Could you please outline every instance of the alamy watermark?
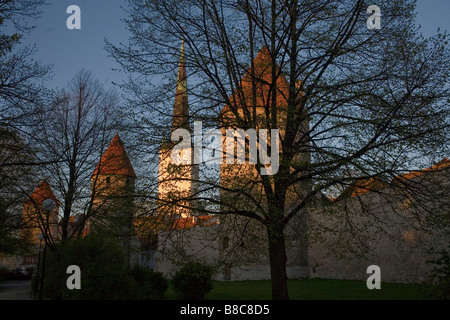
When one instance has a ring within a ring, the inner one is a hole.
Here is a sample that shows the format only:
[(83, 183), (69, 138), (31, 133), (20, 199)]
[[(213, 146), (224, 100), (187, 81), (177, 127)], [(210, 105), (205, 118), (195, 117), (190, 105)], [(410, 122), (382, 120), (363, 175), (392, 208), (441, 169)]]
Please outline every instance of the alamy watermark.
[(69, 267), (68, 265), (66, 272), (67, 274), (71, 274), (68, 278), (66, 282), (66, 285), (69, 290), (71, 290), (75, 289), (80, 290), (81, 288), (81, 270), (79, 266), (75, 265), (70, 265)]
[(371, 14), (368, 18), (366, 22), (367, 28), (371, 30), (374, 29), (381, 29), (381, 10), (379, 6), (375, 5), (370, 5), (367, 9), (367, 14)]
[[(67, 7), (66, 12), (67, 14), (71, 14), (66, 21), (66, 25), (69, 30), (77, 29), (81, 29), (81, 8), (77, 5), (71, 5)], [(375, 5), (370, 5), (367, 9), (367, 14), (371, 14), (368, 18), (366, 22), (367, 28), (371, 30), (374, 29), (381, 29), (381, 10), (379, 6)]]
[[(222, 164), (224, 159), (226, 164), (257, 164), (259, 154), (259, 162), (263, 165), (260, 170), (261, 175), (274, 175), (278, 172), (279, 166), (279, 158), (280, 138), (278, 129), (271, 129), (269, 138), (267, 129), (258, 129), (258, 135), (255, 129), (226, 129), (225, 139), (224, 140), (219, 129), (208, 129), (203, 133), (201, 121), (195, 121), (194, 126), (193, 147), (195, 152), (191, 152), (192, 148), (192, 136), (188, 129), (179, 128), (173, 131), (171, 135), (171, 142), (177, 142), (181, 137), (181, 141), (174, 146), (171, 153), (172, 162), (178, 165), (185, 164), (217, 163)], [(248, 144), (248, 162), (246, 162), (246, 147)], [(223, 139), (225, 142), (226, 151), (223, 154)], [(270, 140), (270, 154), (269, 156), (268, 144)], [(203, 152), (204, 149), (212, 152)], [(235, 151), (236, 149), (236, 162), (235, 159)], [(207, 142), (206, 146), (203, 142)]]
[(69, 30), (77, 29), (81, 29), (81, 10), (79, 6), (75, 5), (71, 5), (67, 7), (66, 12), (68, 14), (72, 14), (67, 18), (66, 22), (66, 25)]
[(381, 270), (379, 266), (377, 265), (371, 265), (367, 268), (366, 273), (371, 274), (368, 278), (366, 282), (366, 285), (369, 290), (377, 289), (381, 289)]

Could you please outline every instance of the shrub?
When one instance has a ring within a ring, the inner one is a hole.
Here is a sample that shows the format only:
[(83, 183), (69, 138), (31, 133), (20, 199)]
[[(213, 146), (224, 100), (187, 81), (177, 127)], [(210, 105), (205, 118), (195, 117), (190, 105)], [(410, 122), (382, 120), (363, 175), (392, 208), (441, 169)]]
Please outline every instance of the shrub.
[[(450, 300), (450, 244), (445, 251), (444, 249), (438, 253), (437, 259), (427, 262), (434, 266), (431, 272), (431, 283), (428, 287), (428, 294), (429, 298), (433, 299), (444, 300)], [(431, 250), (433, 252), (435, 251)]]
[(211, 291), (212, 287), (212, 276), (213, 270), (211, 266), (198, 262), (190, 261), (184, 265), (181, 269), (176, 272), (172, 280), (173, 288), (180, 299), (189, 300), (200, 300), (204, 299), (205, 295)]
[[(48, 252), (45, 270), (44, 296), (49, 299), (73, 299), (92, 300), (135, 299), (137, 295), (137, 286), (134, 280), (129, 273), (124, 253), (117, 241), (105, 238), (105, 237), (93, 234), (83, 238), (65, 241), (57, 247), (57, 252)], [(66, 281), (69, 276), (66, 272), (68, 265), (76, 265), (80, 267), (81, 271), (81, 290), (69, 290), (66, 285)]]
[(162, 273), (153, 271), (144, 267), (139, 265), (135, 265), (130, 271), (131, 276), (134, 280), (138, 286), (136, 299), (162, 299), (169, 286), (168, 280), (164, 277)]

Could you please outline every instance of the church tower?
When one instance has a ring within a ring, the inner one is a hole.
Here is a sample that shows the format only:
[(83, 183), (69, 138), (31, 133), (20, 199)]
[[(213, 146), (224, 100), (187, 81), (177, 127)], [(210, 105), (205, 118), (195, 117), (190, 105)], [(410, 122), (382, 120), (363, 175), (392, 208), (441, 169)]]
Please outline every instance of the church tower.
[(133, 222), (134, 200), (136, 174), (130, 161), (124, 145), (117, 133), (102, 156), (91, 177), (91, 191), (93, 199), (91, 224), (89, 229), (108, 233), (110, 235), (117, 238), (126, 248), (129, 256), (130, 239), (134, 236)]
[(192, 134), (192, 129), (190, 123), (188, 98), (186, 72), (186, 62), (183, 38), (181, 46), (177, 80), (170, 135), (167, 139), (162, 142), (159, 154), (158, 193), (158, 216), (164, 217), (169, 216), (176, 218), (187, 218), (195, 215), (191, 208), (193, 205), (191, 197), (195, 195), (198, 189), (199, 172), (199, 168), (198, 164), (193, 164), (193, 148), (188, 149), (184, 149), (180, 152), (188, 152), (188, 155), (179, 154), (186, 159), (191, 159), (189, 164), (178, 164), (174, 163), (171, 156), (173, 148), (177, 145), (178, 142), (172, 142), (170, 138), (173, 132), (178, 129), (184, 129)]
[[(250, 155), (247, 151), (251, 142), (251, 137), (246, 138), (245, 142), (240, 142), (245, 148), (245, 163), (227, 162), (225, 158), (231, 153), (231, 159), (236, 155), (239, 142), (231, 138), (229, 144), (226, 138), (228, 130), (234, 131), (244, 123), (251, 122), (257, 134), (262, 129), (267, 128), (267, 124), (275, 118), (277, 122), (275, 127), (279, 129), (280, 139), (284, 139), (286, 132), (287, 117), (289, 105), (288, 97), (290, 84), (277, 65), (273, 63), (272, 57), (268, 48), (264, 46), (258, 53), (253, 62), (254, 69), (250, 68), (242, 78), (239, 86), (232, 94), (229, 99), (231, 105), (225, 105), (220, 115), (220, 124), (222, 135), (222, 150), (224, 158), (220, 165), (221, 205), (222, 212), (231, 211), (247, 211), (256, 212), (261, 215), (269, 210), (261, 177), (255, 165), (249, 163)], [(288, 261), (287, 260), (288, 275), (294, 277), (305, 276), (309, 274), (308, 261), (308, 249), (306, 212), (301, 212), (291, 219), (285, 230), (286, 237), (290, 239), (287, 249)], [(296, 167), (306, 168), (301, 174), (305, 174), (310, 162), (310, 148), (308, 139), (309, 125), (309, 117), (306, 112), (299, 112), (299, 120), (301, 124), (296, 138), (300, 149), (291, 162), (293, 172)], [(311, 190), (311, 183), (305, 179), (300, 183), (294, 184), (287, 189), (284, 204), (284, 211), (289, 212), (298, 205)], [(298, 101), (295, 107), (300, 111), (301, 103)], [(253, 244), (251, 251), (256, 252), (256, 246)], [(280, 143), (279, 151), (282, 156), (283, 151)], [(296, 82), (296, 88), (300, 88), (300, 82)], [(274, 146), (273, 141), (268, 140), (268, 144)], [(274, 97), (272, 88), (277, 88)], [(265, 241), (261, 250), (265, 250)], [(299, 100), (303, 93), (299, 92)], [(277, 103), (273, 107), (274, 98)], [(247, 242), (253, 241), (249, 238)]]

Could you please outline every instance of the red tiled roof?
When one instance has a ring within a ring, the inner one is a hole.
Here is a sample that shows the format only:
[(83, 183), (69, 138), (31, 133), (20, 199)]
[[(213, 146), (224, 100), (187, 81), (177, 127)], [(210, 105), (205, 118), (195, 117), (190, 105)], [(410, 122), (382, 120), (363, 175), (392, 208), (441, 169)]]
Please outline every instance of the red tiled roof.
[(46, 199), (53, 199), (59, 207), (59, 202), (56, 197), (47, 181), (45, 180), (44, 179), (34, 191), (25, 203), (27, 205), (42, 205), (43, 201)]
[[(74, 232), (77, 227), (79, 227), (79, 224), (83, 223), (84, 216), (79, 216), (71, 215), (69, 218), (69, 226), (70, 232)], [(80, 234), (81, 237), (84, 237), (88, 235), (89, 233), (89, 223), (85, 223), (84, 227), (81, 233)]]
[(97, 165), (92, 175), (103, 174), (123, 175), (126, 176), (136, 177), (134, 169), (129, 159), (123, 143), (117, 133), (112, 140), (110, 144), (105, 152), (102, 156), (100, 161)]
[[(263, 107), (272, 104), (267, 99), (271, 99), (270, 94), (270, 89), (272, 82), (272, 73), (273, 67), (271, 54), (266, 46), (264, 46), (257, 55), (254, 61), (256, 88), (256, 107)], [(242, 106), (253, 106), (252, 79), (250, 67), (243, 77), (240, 84), (241, 90), (236, 89), (230, 98), (230, 101), (235, 102), (237, 108), (242, 108)], [(276, 82), (277, 90), (277, 107), (286, 107), (289, 94), (289, 83), (284, 75), (279, 74), (279, 67), (275, 66), (277, 74)], [(222, 113), (230, 110), (230, 107), (227, 105), (223, 108)]]
[(136, 231), (139, 236), (146, 236), (149, 230), (163, 230), (167, 231), (172, 230), (180, 230), (193, 228), (203, 226), (209, 226), (214, 225), (219, 223), (217, 218), (212, 215), (208, 215), (192, 217), (181, 218), (174, 215), (169, 215), (165, 216), (155, 216), (135, 218), (134, 221), (134, 226)]
[[(349, 186), (336, 198), (331, 200), (334, 202), (342, 201), (341, 200), (358, 196), (368, 193), (372, 191), (376, 191), (381, 189), (389, 185), (377, 178), (359, 178), (353, 183)], [(450, 167), (450, 161), (447, 157), (431, 167), (420, 170), (410, 172), (395, 176), (392, 180), (392, 183), (408, 180), (416, 177), (428, 172), (434, 172)]]
[(217, 221), (215, 216), (207, 215), (205, 216), (191, 217), (183, 218), (179, 218), (174, 221), (172, 228), (177, 230), (193, 228), (199, 226), (208, 226), (212, 225), (217, 224)]
[(427, 172), (433, 172), (437, 171), (450, 167), (450, 161), (448, 158), (444, 158), (444, 159), (434, 165), (431, 166), (431, 167), (420, 170), (410, 172), (398, 175), (393, 178), (393, 183), (403, 180), (408, 180), (414, 178)]
[(362, 195), (368, 193), (372, 191), (376, 191), (384, 188), (387, 184), (382, 181), (378, 178), (371, 177), (373, 178), (360, 178), (355, 181), (349, 186), (336, 198), (331, 201), (337, 202), (347, 198), (350, 198)]
[(364, 178), (366, 179), (359, 180), (355, 183), (354, 187), (350, 196), (353, 197), (368, 193), (368, 192), (373, 191), (379, 190), (385, 187), (387, 185), (386, 184), (377, 178)]

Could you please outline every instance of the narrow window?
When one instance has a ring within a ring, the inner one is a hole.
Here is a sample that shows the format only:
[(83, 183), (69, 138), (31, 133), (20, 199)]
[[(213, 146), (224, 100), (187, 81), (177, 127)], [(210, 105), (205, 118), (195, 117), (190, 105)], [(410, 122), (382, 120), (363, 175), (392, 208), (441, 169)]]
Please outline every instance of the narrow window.
[(223, 249), (227, 249), (229, 246), (229, 239), (228, 237), (224, 237), (223, 240)]

